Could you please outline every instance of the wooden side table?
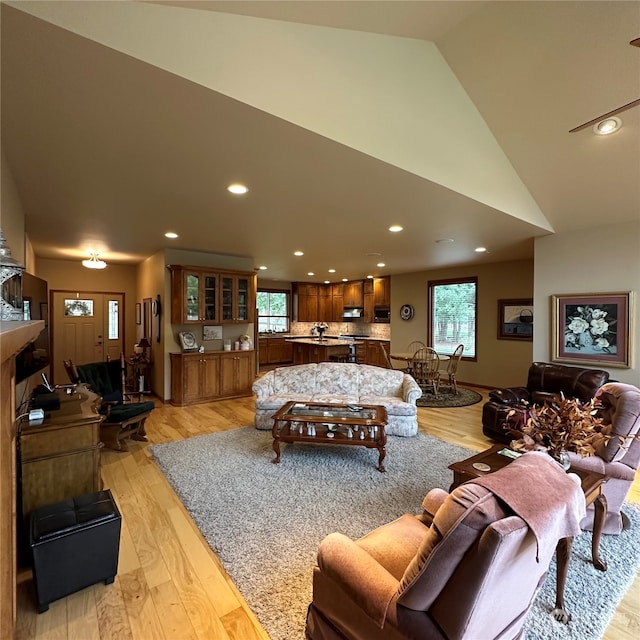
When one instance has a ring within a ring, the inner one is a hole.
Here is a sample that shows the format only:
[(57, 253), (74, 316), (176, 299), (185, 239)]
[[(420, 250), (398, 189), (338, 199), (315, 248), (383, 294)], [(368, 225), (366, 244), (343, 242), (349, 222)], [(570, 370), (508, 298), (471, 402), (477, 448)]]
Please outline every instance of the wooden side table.
[[(585, 499), (586, 507), (594, 503), (594, 526), (592, 540), (592, 561), (595, 568), (601, 571), (606, 571), (607, 567), (606, 563), (599, 554), (599, 545), (607, 511), (606, 499), (602, 492), (602, 486), (607, 480), (605, 475), (594, 472), (568, 469), (570, 473), (574, 473), (579, 476)], [(452, 463), (448, 468), (453, 471), (454, 478), (449, 490), (450, 492), (461, 483), (477, 478), (496, 471), (508, 465), (514, 458), (503, 455), (498, 452), (509, 448), (502, 445), (494, 445), (493, 447), (464, 460)], [(564, 605), (564, 592), (572, 546), (573, 538), (563, 538), (558, 543), (556, 549), (557, 577), (556, 602), (552, 615), (558, 621), (568, 623), (571, 617), (567, 612)]]

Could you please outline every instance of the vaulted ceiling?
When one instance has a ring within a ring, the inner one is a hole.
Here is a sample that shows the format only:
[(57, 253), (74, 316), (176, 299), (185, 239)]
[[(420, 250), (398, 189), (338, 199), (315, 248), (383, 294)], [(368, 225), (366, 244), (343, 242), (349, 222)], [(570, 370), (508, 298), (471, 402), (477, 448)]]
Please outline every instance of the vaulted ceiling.
[[(640, 97), (640, 48), (628, 44), (640, 35), (640, 2), (2, 2), (2, 149), (24, 206), (27, 231), (37, 256), (78, 259), (96, 250), (109, 262), (136, 263), (166, 246), (249, 257), (268, 268), (264, 276), (287, 280), (360, 278), (367, 274), (400, 273), (454, 265), (532, 257), (534, 237), (640, 218), (640, 106), (621, 113), (622, 129), (609, 136), (595, 136), (590, 128), (569, 134), (571, 128)], [(250, 187), (245, 196), (231, 196), (225, 187), (239, 181)], [(391, 224), (401, 224), (405, 231), (391, 235)], [(167, 241), (165, 231), (175, 231), (180, 237)], [(474, 253), (476, 246), (486, 246), (487, 254)]]

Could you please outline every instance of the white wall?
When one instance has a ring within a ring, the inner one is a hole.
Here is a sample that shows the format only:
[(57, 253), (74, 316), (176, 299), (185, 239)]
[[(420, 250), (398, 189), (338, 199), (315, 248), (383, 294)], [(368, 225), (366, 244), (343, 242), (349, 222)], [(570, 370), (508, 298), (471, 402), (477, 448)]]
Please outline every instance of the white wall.
[(632, 319), (631, 352), (631, 368), (613, 368), (602, 365), (597, 367), (609, 371), (613, 379), (640, 386), (640, 365), (638, 332), (640, 325), (640, 220), (622, 224), (576, 231), (544, 237), (535, 241), (534, 301), (537, 316), (541, 321), (534, 322), (534, 360), (550, 361), (552, 346), (551, 323), (551, 295), (634, 291), (635, 298), (631, 312)]

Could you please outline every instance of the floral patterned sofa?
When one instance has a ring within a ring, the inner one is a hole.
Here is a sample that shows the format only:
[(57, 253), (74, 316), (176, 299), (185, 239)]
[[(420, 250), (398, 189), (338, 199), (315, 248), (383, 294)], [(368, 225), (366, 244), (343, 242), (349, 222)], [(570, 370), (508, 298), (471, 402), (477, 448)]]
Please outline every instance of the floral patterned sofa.
[(255, 427), (259, 429), (270, 430), (273, 425), (272, 415), (288, 401), (372, 404), (385, 406), (388, 415), (387, 435), (414, 436), (418, 432), (416, 400), (422, 395), (421, 389), (411, 376), (397, 370), (386, 369), (374, 366), (343, 363), (322, 362), (278, 368), (267, 373), (253, 383), (253, 390), (256, 395)]

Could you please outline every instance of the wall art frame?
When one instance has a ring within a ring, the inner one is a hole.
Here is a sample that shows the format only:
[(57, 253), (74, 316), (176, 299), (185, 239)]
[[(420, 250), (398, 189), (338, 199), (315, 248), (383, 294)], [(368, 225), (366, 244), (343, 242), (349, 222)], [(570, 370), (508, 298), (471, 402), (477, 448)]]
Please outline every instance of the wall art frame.
[(506, 340), (533, 341), (533, 328), (534, 312), (533, 299), (529, 298), (521, 299), (502, 299), (498, 300), (498, 324), (497, 339)]
[(552, 326), (552, 360), (584, 366), (630, 368), (632, 351), (631, 344), (633, 334), (632, 327), (633, 292), (622, 292), (551, 295)]

